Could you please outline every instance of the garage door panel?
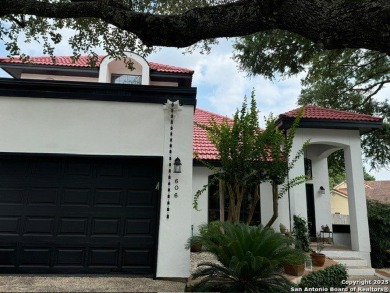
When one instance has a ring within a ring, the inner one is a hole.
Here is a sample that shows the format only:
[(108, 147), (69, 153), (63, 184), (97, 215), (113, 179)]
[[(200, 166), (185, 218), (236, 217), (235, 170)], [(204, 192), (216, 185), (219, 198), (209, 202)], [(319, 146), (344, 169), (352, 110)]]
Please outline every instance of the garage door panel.
[(31, 176), (33, 179), (44, 178), (47, 180), (51, 177), (59, 177), (61, 174), (61, 168), (62, 168), (61, 164), (60, 159), (54, 158), (56, 159), (48, 160), (36, 160), (32, 161), (31, 172)]
[(6, 187), (3, 185), (5, 187), (0, 188), (0, 205), (20, 205), (24, 204), (23, 197), (24, 190), (20, 188), (9, 186), (11, 187)]
[(10, 155), (6, 158), (0, 156), (0, 179), (0, 273), (101, 273), (113, 271), (147, 274), (152, 274), (155, 268), (156, 234), (158, 214), (158, 194), (155, 188), (161, 176), (161, 166), (158, 159), (82, 157), (49, 157), (35, 156), (23, 157)]
[(77, 267), (81, 268), (85, 266), (86, 250), (86, 248), (81, 247), (79, 248), (57, 248), (55, 252), (55, 260), (54, 267)]
[(23, 267), (29, 266), (32, 267), (45, 267), (49, 268), (50, 266), (50, 262), (51, 258), (52, 250), (51, 248), (43, 247), (22, 247), (21, 249), (20, 262), (20, 266)]
[(88, 222), (88, 218), (82, 218), (78, 217), (80, 218), (60, 218), (59, 223), (58, 236), (86, 236), (87, 234)]
[(119, 263), (119, 249), (105, 248), (91, 248), (90, 251), (89, 255), (90, 255), (88, 266), (91, 267), (107, 267), (114, 268), (118, 267)]
[(64, 188), (63, 192), (61, 196), (61, 200), (60, 205), (63, 206), (89, 206), (90, 202), (90, 197), (93, 191), (89, 188)]
[(125, 235), (133, 235), (146, 234), (150, 234), (154, 225), (150, 219), (126, 219), (125, 224)]
[(30, 205), (38, 205), (55, 206), (57, 205), (58, 195), (58, 189), (56, 188), (51, 187), (48, 187), (44, 188), (30, 188), (32, 189), (28, 192), (27, 199), (27, 204)]
[(26, 176), (30, 175), (31, 169), (31, 165), (29, 161), (25, 159), (17, 159), (17, 160), (1, 157), (0, 160), (1, 160), (0, 165), (0, 176), (1, 180), (15, 179), (15, 176), (24, 177), (28, 177)]
[(0, 217), (0, 235), (19, 235), (21, 232), (21, 219), (20, 217), (8, 216), (4, 216)]
[(121, 236), (119, 235), (118, 235), (120, 231), (120, 226), (121, 222), (119, 218), (100, 218), (96, 219), (97, 218), (93, 219), (92, 231), (91, 236)]
[(108, 162), (107, 162), (103, 164), (99, 164), (97, 167), (97, 176), (103, 178), (101, 179), (108, 178), (106, 179), (117, 178), (128, 178), (129, 176), (129, 172), (126, 172), (126, 169), (124, 165), (120, 165)]
[(0, 247), (0, 255), (1, 263), (2, 267), (15, 267), (17, 264), (17, 251), (15, 247)]
[(151, 190), (155, 189), (156, 185), (151, 179), (152, 177), (148, 176), (150, 177), (134, 178), (128, 179), (130, 180), (130, 184), (132, 188), (132, 190)]
[(142, 250), (128, 249), (124, 249), (123, 251), (122, 264), (123, 267), (146, 266), (151, 266), (152, 260), (153, 262), (152, 255), (149, 250)]
[(23, 235), (43, 235), (47, 236), (50, 235), (50, 236), (54, 235), (54, 227), (55, 221), (54, 217), (33, 217), (27, 216), (26, 218), (25, 216), (25, 221), (23, 231)]
[(66, 176), (70, 178), (79, 177), (83, 177), (83, 178), (87, 177), (91, 177), (94, 175), (93, 170), (93, 164), (90, 162), (82, 162), (74, 160), (69, 160), (64, 163), (64, 172)]
[(126, 196), (126, 206), (133, 206), (137, 205), (142, 206), (151, 206), (155, 205), (154, 196), (154, 191), (146, 190), (128, 190)]
[(109, 207), (122, 207), (123, 205), (123, 193), (124, 195), (123, 189), (118, 188), (118, 189), (109, 188), (103, 189), (105, 188), (99, 188), (95, 190), (94, 202), (94, 206)]

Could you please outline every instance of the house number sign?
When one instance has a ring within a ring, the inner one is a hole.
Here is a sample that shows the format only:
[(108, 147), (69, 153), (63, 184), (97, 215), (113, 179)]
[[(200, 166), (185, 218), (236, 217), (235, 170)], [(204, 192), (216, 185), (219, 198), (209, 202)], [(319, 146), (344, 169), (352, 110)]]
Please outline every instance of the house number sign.
[(178, 192), (177, 192), (179, 189), (179, 185), (178, 187), (179, 180), (177, 179), (175, 179), (175, 184), (174, 188), (175, 190), (174, 197), (177, 198), (178, 196)]

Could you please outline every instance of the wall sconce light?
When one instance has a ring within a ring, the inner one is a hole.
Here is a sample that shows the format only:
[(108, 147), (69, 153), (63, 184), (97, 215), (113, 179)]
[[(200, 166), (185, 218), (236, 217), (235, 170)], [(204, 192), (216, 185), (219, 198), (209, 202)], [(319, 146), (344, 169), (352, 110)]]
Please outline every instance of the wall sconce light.
[(174, 162), (174, 173), (181, 173), (181, 164), (182, 166), (181, 160), (177, 157)]
[(321, 195), (325, 195), (325, 188), (322, 186), (321, 185), (319, 192)]

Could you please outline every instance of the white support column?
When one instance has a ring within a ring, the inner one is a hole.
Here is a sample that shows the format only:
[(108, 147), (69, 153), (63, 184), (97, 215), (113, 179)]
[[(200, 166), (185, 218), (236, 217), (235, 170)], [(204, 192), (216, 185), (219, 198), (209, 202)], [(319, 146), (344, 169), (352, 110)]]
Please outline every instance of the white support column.
[[(307, 219), (307, 210), (306, 191), (305, 184), (300, 184), (290, 189), (291, 214), (291, 220), (293, 223), (293, 216), (297, 215), (306, 219)], [(306, 139), (301, 129), (297, 129), (294, 139), (294, 141), (290, 156), (290, 160), (292, 160), (301, 148)], [(304, 175), (304, 158), (302, 155), (297, 161), (294, 166), (289, 173), (289, 178), (290, 180), (298, 176)], [(288, 197), (287, 193), (285, 196)]]
[[(316, 230), (317, 234), (321, 230), (321, 226), (324, 225), (332, 226), (332, 220), (330, 198), (329, 182), (328, 167), (327, 157), (323, 158), (318, 156), (318, 145), (310, 145), (308, 151), (308, 157), (312, 162), (312, 169), (313, 179), (306, 182), (313, 184), (314, 190), (315, 214)], [(325, 193), (323, 196), (319, 191), (321, 186), (325, 188)]]
[(348, 193), (348, 199), (350, 222), (351, 234), (352, 250), (363, 252), (369, 255), (370, 249), (369, 231), (367, 213), (367, 209), (364, 184), (363, 168), (362, 166), (361, 155), (360, 140), (358, 136), (356, 139), (351, 139), (350, 145), (344, 149), (345, 166), (347, 179)]

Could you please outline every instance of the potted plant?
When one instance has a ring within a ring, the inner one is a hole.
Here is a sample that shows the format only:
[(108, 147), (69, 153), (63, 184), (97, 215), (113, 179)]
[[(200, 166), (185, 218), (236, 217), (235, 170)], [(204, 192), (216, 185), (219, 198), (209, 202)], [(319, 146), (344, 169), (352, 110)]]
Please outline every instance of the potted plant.
[[(191, 252), (201, 252), (202, 250), (202, 240), (200, 235), (194, 235), (193, 231), (193, 227), (192, 230), (192, 236), (187, 240), (186, 249), (190, 249)], [(205, 228), (203, 224), (203, 226), (200, 226), (199, 231), (200, 234), (202, 234), (202, 231), (203, 233)]]
[(305, 270), (305, 256), (302, 252), (302, 256), (301, 257), (287, 263), (283, 264), (284, 270), (285, 273), (290, 275), (297, 276), (302, 276)]
[(324, 265), (325, 261), (325, 254), (321, 253), (321, 252), (324, 248), (324, 244), (322, 243), (318, 243), (317, 248), (316, 250), (312, 250), (312, 252), (310, 255), (312, 259), (313, 265), (322, 267)]
[(199, 237), (192, 237), (190, 240), (190, 251), (193, 252), (201, 252), (202, 250), (202, 243), (200, 239), (197, 238)]
[(286, 226), (284, 224), (280, 223), (279, 228), (280, 228), (280, 232), (283, 234), (286, 234), (287, 230)]
[(290, 238), (295, 245), (296, 249), (301, 250), (301, 257), (289, 262), (284, 264), (284, 269), (285, 273), (290, 275), (299, 276), (303, 275), (305, 268), (305, 259), (306, 257), (304, 253), (309, 251), (310, 242), (309, 239), (307, 223), (305, 219), (294, 214), (294, 229), (293, 229), (295, 240), (293, 240), (291, 233), (286, 232), (286, 236)]
[(328, 232), (326, 233), (331, 232), (329, 226), (327, 225), (323, 226), (325, 225), (322, 225), (321, 228), (323, 232)]

